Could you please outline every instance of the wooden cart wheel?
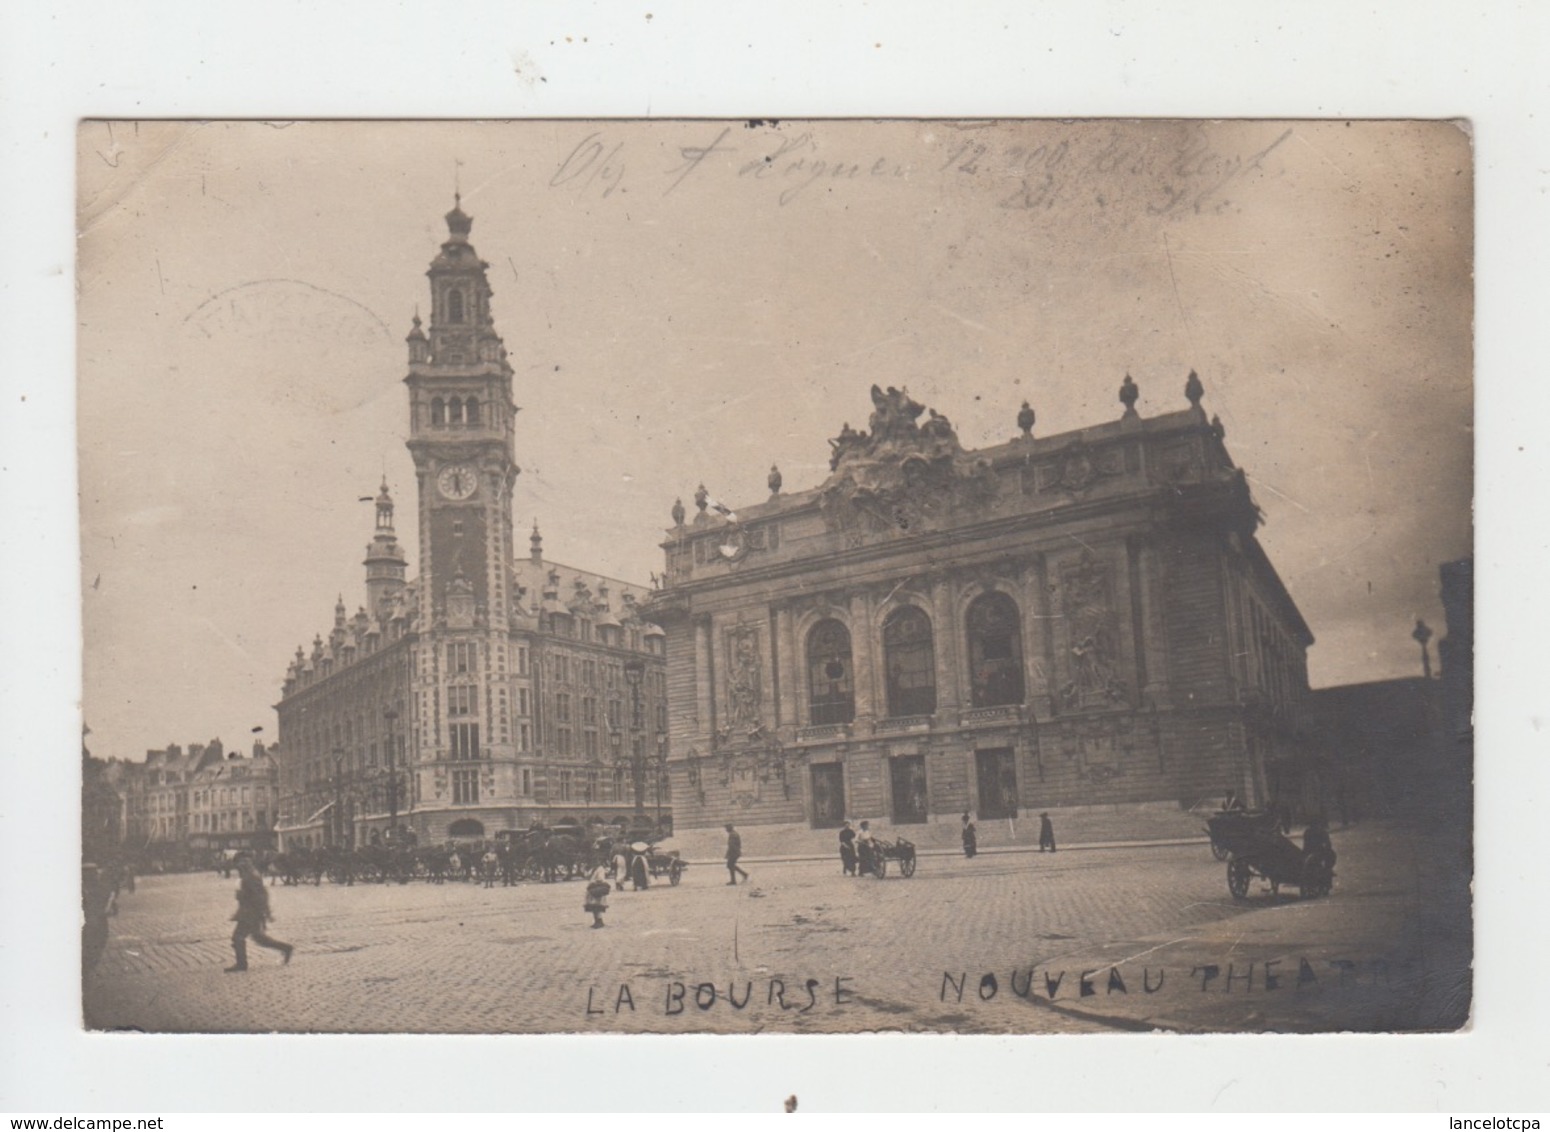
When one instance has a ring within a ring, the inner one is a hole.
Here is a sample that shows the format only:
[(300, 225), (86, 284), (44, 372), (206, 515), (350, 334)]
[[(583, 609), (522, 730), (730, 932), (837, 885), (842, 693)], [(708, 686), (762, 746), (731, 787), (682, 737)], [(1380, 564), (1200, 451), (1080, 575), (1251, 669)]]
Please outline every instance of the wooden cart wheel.
[(885, 878), (887, 869), (887, 859), (880, 852), (875, 855), (873, 871), (875, 876), (880, 879)]
[(907, 878), (913, 876), (916, 868), (916, 856), (912, 853), (900, 859), (900, 871), (903, 876)]
[(1230, 850), (1213, 840), (1211, 844), (1211, 850), (1215, 859), (1219, 861), (1226, 861), (1230, 856)]
[(681, 861), (675, 860), (671, 866), (669, 874), (670, 884), (675, 886), (679, 884), (681, 880), (683, 871), (683, 865)]
[(1234, 858), (1228, 863), (1227, 874), (1227, 880), (1230, 893), (1236, 899), (1243, 899), (1247, 895), (1251, 878), (1251, 871), (1249, 865), (1241, 859)]

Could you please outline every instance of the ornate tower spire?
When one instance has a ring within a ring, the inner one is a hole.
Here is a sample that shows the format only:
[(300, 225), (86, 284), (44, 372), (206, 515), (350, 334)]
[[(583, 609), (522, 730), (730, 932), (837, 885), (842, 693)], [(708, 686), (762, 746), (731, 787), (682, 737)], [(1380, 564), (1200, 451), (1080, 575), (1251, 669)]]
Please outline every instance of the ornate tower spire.
[(394, 527), (394, 505), (384, 476), (376, 501), (376, 517), (374, 538), (368, 546), (365, 560), (367, 592), (367, 609), (372, 616), (381, 616), (384, 601), (396, 595), (406, 584), (407, 564), (402, 547), (398, 544)]
[(406, 339), (409, 349), (409, 360), (411, 364), (428, 362), (430, 359), (429, 342), (423, 330), (419, 310), (417, 304), (412, 321), (412, 328)]
[(535, 519), (530, 537), (530, 556), (533, 564), (542, 564), (542, 538), (537, 521)]

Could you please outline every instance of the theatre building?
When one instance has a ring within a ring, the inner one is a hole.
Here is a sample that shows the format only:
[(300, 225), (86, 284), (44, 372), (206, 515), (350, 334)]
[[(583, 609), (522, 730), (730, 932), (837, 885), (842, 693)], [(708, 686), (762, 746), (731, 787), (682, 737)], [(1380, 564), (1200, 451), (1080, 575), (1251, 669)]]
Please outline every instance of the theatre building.
[(401, 830), (424, 841), (480, 837), (541, 824), (669, 817), (671, 800), (659, 772), (667, 747), (663, 631), (637, 614), (647, 589), (546, 560), (536, 524), (526, 554), (514, 554), (513, 501), (518, 476), (513, 371), (494, 325), (487, 268), (468, 241), (472, 220), (457, 206), (446, 216), (449, 234), (430, 266), (429, 325), (416, 315), (407, 342), (408, 445), (416, 471), (415, 511), (421, 562), (414, 578), (396, 534), (394, 501), (385, 482), (376, 498), (375, 530), (364, 559), (364, 601), (352, 615), (341, 595), (329, 631), (296, 650), (279, 701), (281, 847), (361, 845)]
[(769, 498), (745, 507), (712, 507), (702, 487), (692, 519), (680, 503), (666, 537), (666, 582), (647, 611), (667, 632), (670, 776), (679, 827), (739, 822), (838, 825), (847, 817), (910, 823), (957, 819), (965, 810), (987, 820), (1055, 806), (1166, 801), (1188, 807), (1235, 792), (1250, 806), (1268, 801), (1269, 767), (1301, 744), (1309, 630), (1255, 535), (1261, 517), (1217, 423), (1202, 410), (1203, 386), (1191, 373), (1182, 410), (1144, 419), (1136, 412), (1137, 386), (1126, 377), (1120, 419), (1061, 435), (1034, 438), (1032, 410), (1013, 415), (1022, 434), (1000, 446), (965, 451), (947, 419), (896, 390), (873, 387), (869, 429), (844, 427), (832, 446), (831, 475), (812, 489), (783, 494), (779, 470), (771, 469)]

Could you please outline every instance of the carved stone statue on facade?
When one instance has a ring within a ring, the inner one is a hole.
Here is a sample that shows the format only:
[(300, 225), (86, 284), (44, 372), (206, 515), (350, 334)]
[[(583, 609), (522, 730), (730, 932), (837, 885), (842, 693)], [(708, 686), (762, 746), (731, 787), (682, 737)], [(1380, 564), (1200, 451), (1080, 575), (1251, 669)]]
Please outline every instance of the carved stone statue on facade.
[(870, 433), (856, 432), (846, 423), (837, 439), (832, 440), (831, 476), (821, 491), (820, 506), (830, 529), (911, 531), (944, 520), (959, 509), (987, 503), (995, 494), (995, 475), (988, 462), (967, 456), (946, 416), (932, 410), (924, 427), (915, 422), (927, 410), (904, 391), (889, 386), (886, 392), (874, 384), (871, 394), (874, 405)]
[(1032, 430), (1036, 421), (1036, 414), (1026, 399), (1022, 404), (1016, 419), (1017, 425), (1025, 439), (1032, 439)]
[(1061, 705), (1069, 711), (1104, 706), (1124, 700), (1128, 690), (1118, 675), (1120, 659), (1117, 643), (1117, 618), (1110, 599), (1108, 569), (1086, 553), (1082, 560), (1064, 575), (1063, 593), (1069, 637), (1068, 680), (1058, 693)]
[(830, 470), (834, 471), (845, 455), (854, 450), (864, 449), (869, 437), (865, 432), (858, 432), (846, 422), (842, 426), (839, 436), (830, 440), (831, 450)]
[(946, 440), (955, 439), (955, 434), (947, 417), (940, 414), (934, 409), (930, 409), (928, 422), (920, 428), (922, 435), (939, 440)]
[(900, 390), (890, 386), (885, 393), (875, 383), (870, 390), (874, 408), (869, 424), (874, 443), (906, 437), (917, 430), (916, 420), (925, 410), (924, 406), (910, 398), (906, 390)]
[(671, 514), (675, 527), (683, 527), (686, 515), (686, 511), (681, 498), (677, 498), (674, 503), (671, 512)]
[(762, 685), (758, 634), (755, 628), (741, 624), (728, 632), (727, 640), (729, 659), (727, 692), (729, 713), (729, 726), (735, 731), (753, 731), (761, 726), (760, 702)]

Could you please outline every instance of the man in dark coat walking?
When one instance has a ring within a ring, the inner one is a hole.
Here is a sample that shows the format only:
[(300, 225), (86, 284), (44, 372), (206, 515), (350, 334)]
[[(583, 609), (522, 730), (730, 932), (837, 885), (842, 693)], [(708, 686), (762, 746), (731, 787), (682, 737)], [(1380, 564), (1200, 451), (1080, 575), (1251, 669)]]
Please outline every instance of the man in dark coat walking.
[(224, 969), (229, 974), (248, 970), (246, 941), (249, 936), (260, 946), (283, 952), (283, 963), (288, 964), (294, 950), (293, 946), (273, 939), (265, 933), (265, 926), (272, 917), (266, 888), (251, 858), (245, 857), (238, 861), (238, 869), (241, 880), (237, 893), (238, 908), (232, 919), (237, 923), (231, 939), (236, 961), (234, 965)]
[(1046, 811), (1040, 813), (1040, 852), (1056, 852), (1056, 846), (1053, 826)]
[(736, 886), (737, 878), (740, 874), (745, 882), (749, 879), (749, 874), (738, 865), (741, 854), (741, 838), (731, 823), (727, 823), (725, 827), (728, 837), (726, 852), (726, 861), (729, 872), (729, 879), (728, 884)]

